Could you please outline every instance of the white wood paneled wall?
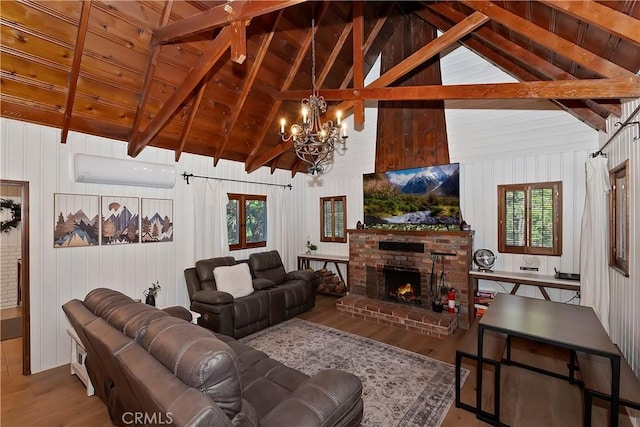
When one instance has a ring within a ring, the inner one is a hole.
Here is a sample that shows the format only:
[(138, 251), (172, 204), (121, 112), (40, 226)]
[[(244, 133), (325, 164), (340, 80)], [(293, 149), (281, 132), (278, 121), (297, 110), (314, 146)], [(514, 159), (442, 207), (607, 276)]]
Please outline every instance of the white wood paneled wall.
[[(190, 306), (184, 280), (183, 269), (194, 265), (193, 240), (202, 237), (193, 230), (193, 206), (189, 188), (179, 176), (173, 189), (76, 183), (72, 179), (73, 154), (84, 153), (117, 158), (126, 158), (126, 143), (70, 132), (67, 144), (60, 144), (60, 130), (6, 119), (0, 119), (1, 136), (0, 147), (0, 178), (28, 181), (30, 185), (30, 255), (31, 329), (32, 372), (36, 372), (69, 362), (69, 338), (65, 331), (68, 324), (60, 305), (74, 298), (83, 299), (90, 290), (99, 287), (109, 287), (123, 292), (134, 298), (142, 298), (143, 292), (152, 282), (159, 281), (162, 287), (157, 301), (160, 306), (175, 305)], [(75, 248), (53, 249), (53, 193), (66, 193), (174, 199), (174, 242)], [(269, 168), (263, 168), (248, 176), (240, 163), (221, 161), (215, 169), (210, 158), (185, 154), (176, 165), (177, 173), (185, 171), (199, 175), (285, 184), (294, 183), (291, 206), (302, 206), (301, 198), (304, 193), (300, 187), (302, 176), (292, 180), (289, 172), (281, 171), (271, 174)], [(174, 152), (147, 147), (136, 160), (168, 164), (174, 164)], [(244, 192), (254, 194), (265, 194), (266, 186), (226, 182), (225, 189), (230, 192)], [(299, 226), (296, 220), (289, 231), (297, 235), (291, 240), (301, 242), (289, 253), (298, 253), (304, 246), (303, 237), (297, 236)], [(247, 257), (250, 251), (235, 251), (230, 254), (239, 259)], [(284, 261), (292, 268), (295, 264), (295, 258)], [(301, 217), (299, 213), (289, 215), (293, 218)]]
[[(640, 376), (640, 139), (634, 141), (633, 137), (640, 137), (638, 127), (634, 125), (625, 127), (604, 150), (608, 157), (608, 166), (610, 171), (628, 159), (627, 173), (629, 186), (629, 278), (614, 269), (610, 267), (610, 336), (616, 342), (638, 376)], [(611, 117), (607, 123), (608, 132), (600, 134), (600, 146), (604, 145), (619, 128), (615, 126), (615, 122), (624, 122), (640, 104), (639, 98), (623, 104), (622, 118)], [(640, 121), (640, 115), (636, 115), (631, 121)], [(636, 418), (636, 426), (640, 420)]]

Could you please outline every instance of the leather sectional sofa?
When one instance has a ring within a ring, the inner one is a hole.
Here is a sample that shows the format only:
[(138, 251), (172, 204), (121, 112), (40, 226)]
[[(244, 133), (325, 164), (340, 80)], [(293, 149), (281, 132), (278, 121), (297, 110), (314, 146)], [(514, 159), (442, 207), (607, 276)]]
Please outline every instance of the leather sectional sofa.
[(265, 354), (230, 337), (217, 334), (150, 306), (137, 302), (117, 291), (101, 288), (90, 292), (83, 301), (75, 299), (63, 305), (63, 309), (87, 351), (86, 363), (88, 372), (97, 394), (107, 406), (112, 422), (121, 426), (140, 420), (144, 425), (281, 427), (286, 426), (355, 426), (361, 422), (363, 409), (361, 381), (355, 376), (340, 370), (324, 370), (311, 377), (271, 359)]
[[(239, 338), (274, 325), (313, 308), (315, 304), (315, 295), (311, 282), (316, 274), (311, 270), (298, 270), (286, 273), (278, 250), (251, 254), (248, 260), (238, 261), (231, 257), (219, 257), (197, 261), (195, 268), (188, 268), (184, 272), (192, 309), (202, 315), (198, 320), (199, 325), (228, 336)], [(251, 294), (240, 298), (234, 298), (230, 293), (219, 290), (214, 275), (214, 270), (218, 267), (225, 267), (237, 265), (246, 262), (250, 268), (253, 289)]]

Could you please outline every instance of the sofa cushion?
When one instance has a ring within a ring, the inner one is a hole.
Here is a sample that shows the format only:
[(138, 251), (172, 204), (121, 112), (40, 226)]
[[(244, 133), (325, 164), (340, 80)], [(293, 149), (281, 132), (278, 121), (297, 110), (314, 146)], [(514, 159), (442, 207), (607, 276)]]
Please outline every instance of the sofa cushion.
[(231, 266), (224, 266), (216, 267), (213, 272), (218, 290), (229, 293), (235, 298), (241, 298), (249, 295), (254, 292), (251, 275), (248, 264), (243, 263)]
[(237, 264), (234, 257), (217, 257), (208, 259), (202, 260), (196, 262), (196, 269), (200, 282), (202, 290), (216, 290), (216, 284), (213, 272), (216, 267), (223, 266), (229, 266)]
[(211, 398), (225, 413), (231, 419), (242, 410), (242, 390), (237, 357), (235, 353), (228, 345), (217, 338), (210, 331), (179, 319), (168, 316), (156, 320), (150, 323), (140, 344), (170, 371), (186, 384), (200, 390)]
[(256, 278), (264, 279), (268, 279), (272, 281), (277, 285), (284, 281), (286, 276), (286, 272), (279, 254), (280, 253), (276, 250), (251, 254), (249, 258), (249, 262)]

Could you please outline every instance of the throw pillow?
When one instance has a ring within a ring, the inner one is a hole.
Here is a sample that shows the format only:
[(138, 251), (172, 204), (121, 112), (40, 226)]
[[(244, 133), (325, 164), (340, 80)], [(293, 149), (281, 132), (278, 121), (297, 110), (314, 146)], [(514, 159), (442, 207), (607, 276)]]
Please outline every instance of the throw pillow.
[(216, 267), (213, 271), (217, 289), (230, 294), (235, 298), (240, 298), (249, 295), (253, 292), (252, 279), (248, 264), (244, 263), (240, 263), (232, 266), (222, 266)]

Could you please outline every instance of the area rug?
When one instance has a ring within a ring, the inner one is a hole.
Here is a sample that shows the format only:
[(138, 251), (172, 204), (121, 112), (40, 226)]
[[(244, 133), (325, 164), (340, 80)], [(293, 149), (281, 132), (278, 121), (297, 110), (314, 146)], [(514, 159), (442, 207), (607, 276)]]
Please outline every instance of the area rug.
[(22, 320), (20, 316), (15, 318), (3, 319), (0, 322), (0, 340), (5, 340), (17, 338), (21, 336), (22, 330)]
[[(440, 426), (455, 398), (455, 366), (425, 356), (335, 329), (294, 318), (288, 321), (244, 338), (240, 340), (288, 366), (311, 376), (323, 369), (341, 369), (357, 375), (363, 383), (364, 416), (362, 425), (374, 427), (407, 426)], [(462, 379), (463, 385), (469, 372), (463, 369)]]

